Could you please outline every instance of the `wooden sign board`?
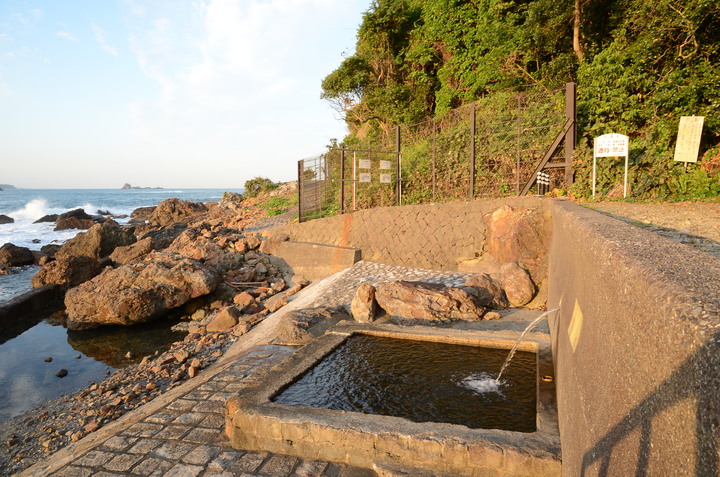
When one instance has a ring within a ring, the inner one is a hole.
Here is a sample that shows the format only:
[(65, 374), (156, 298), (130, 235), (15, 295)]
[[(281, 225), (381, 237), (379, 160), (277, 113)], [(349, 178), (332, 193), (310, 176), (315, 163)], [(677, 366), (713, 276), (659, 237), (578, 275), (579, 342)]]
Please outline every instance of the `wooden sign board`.
[(685, 162), (697, 162), (704, 120), (704, 116), (683, 116), (680, 120), (674, 158), (674, 161)]

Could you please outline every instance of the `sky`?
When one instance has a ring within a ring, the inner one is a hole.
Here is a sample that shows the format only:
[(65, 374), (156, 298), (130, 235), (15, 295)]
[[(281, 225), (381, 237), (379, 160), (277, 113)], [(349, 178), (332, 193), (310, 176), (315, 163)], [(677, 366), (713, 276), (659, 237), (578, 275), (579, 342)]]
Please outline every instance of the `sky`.
[(297, 175), (297, 161), (322, 153), (333, 138), (342, 139), (348, 130), (328, 101), (320, 99), (322, 79), (338, 67), (344, 58), (354, 52), (357, 29), (371, 0), (0, 0), (0, 182), (22, 188), (119, 188), (126, 183), (139, 187), (192, 188), (241, 188), (245, 181), (260, 175), (276, 181), (294, 180)]

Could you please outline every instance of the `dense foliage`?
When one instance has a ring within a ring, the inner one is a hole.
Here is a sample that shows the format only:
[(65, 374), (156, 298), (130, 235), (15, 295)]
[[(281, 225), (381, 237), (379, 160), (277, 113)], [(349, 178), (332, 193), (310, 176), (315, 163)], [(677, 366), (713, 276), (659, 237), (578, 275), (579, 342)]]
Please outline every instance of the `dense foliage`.
[(248, 180), (244, 183), (244, 191), (243, 195), (246, 197), (256, 197), (259, 193), (273, 190), (277, 188), (278, 184), (274, 182), (267, 178), (258, 176), (252, 179)]
[[(720, 50), (720, 3), (715, 0), (652, 0), (577, 0), (565, 3), (552, 0), (375, 0), (365, 14), (358, 32), (356, 51), (322, 82), (322, 95), (343, 112), (351, 133), (343, 142), (350, 147), (360, 142), (370, 145), (388, 133), (393, 125), (414, 123), (429, 117), (442, 117), (453, 108), (493, 95), (541, 87), (556, 88), (571, 80), (578, 83), (579, 146), (576, 155), (576, 183), (571, 192), (580, 195), (588, 195), (593, 138), (610, 131), (631, 136), (631, 181), (635, 197), (656, 198), (687, 198), (719, 195), (720, 189), (720, 73), (717, 67)], [(672, 162), (679, 119), (686, 114), (706, 117), (699, 161), (696, 165)], [(599, 184), (602, 194), (609, 191), (621, 181), (622, 168), (607, 160), (600, 162)]]

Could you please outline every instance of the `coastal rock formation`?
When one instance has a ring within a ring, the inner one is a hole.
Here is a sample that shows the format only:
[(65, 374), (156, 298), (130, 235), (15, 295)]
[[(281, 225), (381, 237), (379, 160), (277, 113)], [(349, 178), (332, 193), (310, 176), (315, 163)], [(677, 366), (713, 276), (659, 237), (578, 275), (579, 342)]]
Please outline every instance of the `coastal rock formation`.
[(146, 207), (141, 207), (134, 209), (131, 215), (130, 223), (143, 223), (147, 221), (152, 215), (155, 209), (155, 206), (150, 206)]
[(85, 212), (83, 208), (79, 208), (59, 215), (55, 221), (56, 226), (54, 230), (81, 229), (88, 229), (94, 225), (95, 221), (93, 217)]
[(43, 223), (56, 222), (59, 216), (58, 214), (48, 214), (34, 221), (33, 223)]
[(66, 289), (77, 286), (89, 280), (98, 275), (101, 271), (99, 263), (96, 259), (86, 256), (76, 256), (72, 257), (63, 257), (51, 262), (45, 264), (42, 269), (31, 278), (31, 286), (34, 288), (39, 288), (45, 285), (52, 284), (59, 285)]
[(379, 284), (376, 288), (375, 297), (380, 307), (393, 316), (409, 319), (422, 319), (436, 321), (446, 321), (456, 319), (470, 321), (477, 321), (482, 319), (486, 311), (475, 296), (460, 288), (421, 282), (396, 281)]
[(13, 267), (17, 267), (26, 265), (30, 265), (34, 263), (34, 257), (32, 253), (28, 248), (16, 246), (11, 243), (5, 243), (0, 249), (0, 266)]
[(123, 266), (116, 269), (107, 269), (101, 274), (90, 281), (68, 291), (65, 300), (68, 317), (67, 328), (72, 329), (92, 328), (105, 324), (131, 325), (148, 321), (158, 317), (170, 310), (180, 306), (192, 299), (212, 292), (219, 285), (221, 276), (211, 268), (198, 261), (170, 252), (151, 252), (143, 262)]
[(4, 215), (0, 214), (0, 225), (5, 224), (14, 223), (14, 219), (6, 215)]
[(190, 216), (207, 212), (207, 207), (201, 203), (186, 201), (174, 198), (163, 200), (160, 204), (157, 205), (147, 221), (151, 224), (158, 226), (167, 226), (177, 222), (182, 222)]
[(65, 243), (56, 253), (56, 258), (78, 256), (83, 255), (98, 259), (108, 256), (114, 251), (116, 247), (129, 245), (137, 241), (131, 229), (126, 228), (113, 224), (103, 223), (94, 225), (86, 232), (80, 233), (76, 236)]

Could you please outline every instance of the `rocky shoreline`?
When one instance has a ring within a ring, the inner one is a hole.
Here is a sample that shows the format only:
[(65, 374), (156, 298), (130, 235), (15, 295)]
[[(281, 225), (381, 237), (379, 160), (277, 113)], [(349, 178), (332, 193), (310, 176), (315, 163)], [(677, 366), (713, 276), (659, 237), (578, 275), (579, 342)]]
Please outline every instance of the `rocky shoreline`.
[[(89, 229), (49, 254), (35, 254), (34, 259), (41, 258), (43, 267), (33, 280), (34, 288), (49, 284), (59, 285), (76, 294), (83, 286), (89, 289), (79, 300), (100, 297), (108, 306), (99, 306), (91, 310), (99, 319), (86, 327), (95, 327), (113, 321), (103, 321), (102, 310), (109, 310), (118, 303), (137, 314), (137, 323), (180, 314), (183, 320), (174, 327), (188, 332), (184, 339), (173, 344), (167, 352), (144, 357), (141, 362), (115, 371), (103, 381), (46, 403), (5, 422), (0, 427), (0, 474), (18, 473), (130, 411), (154, 399), (198, 374), (217, 360), (238, 339), (268, 315), (288, 302), (287, 298), (308, 283), (296, 277), (294, 287), (287, 288), (291, 279), (261, 248), (261, 241), (256, 235), (242, 232), (245, 226), (265, 216), (261, 198), (245, 200), (232, 196), (226, 202), (201, 204), (169, 199), (151, 210), (138, 210), (135, 225), (124, 227), (111, 223), (88, 223)], [(112, 274), (129, 270), (157, 267), (159, 254), (164, 254), (165, 268), (151, 269), (162, 285), (154, 290), (145, 282), (128, 282), (126, 288), (111, 288), (121, 282)], [(204, 289), (189, 279), (188, 264), (212, 278)], [(80, 314), (68, 315), (67, 311), (59, 317), (64, 324), (71, 324)], [(134, 288), (145, 290), (123, 303), (122, 297)], [(164, 300), (171, 296), (182, 296), (181, 302)], [(104, 276), (107, 288), (98, 293)], [(167, 265), (169, 255), (176, 261)], [(66, 306), (73, 303), (66, 295)]]

